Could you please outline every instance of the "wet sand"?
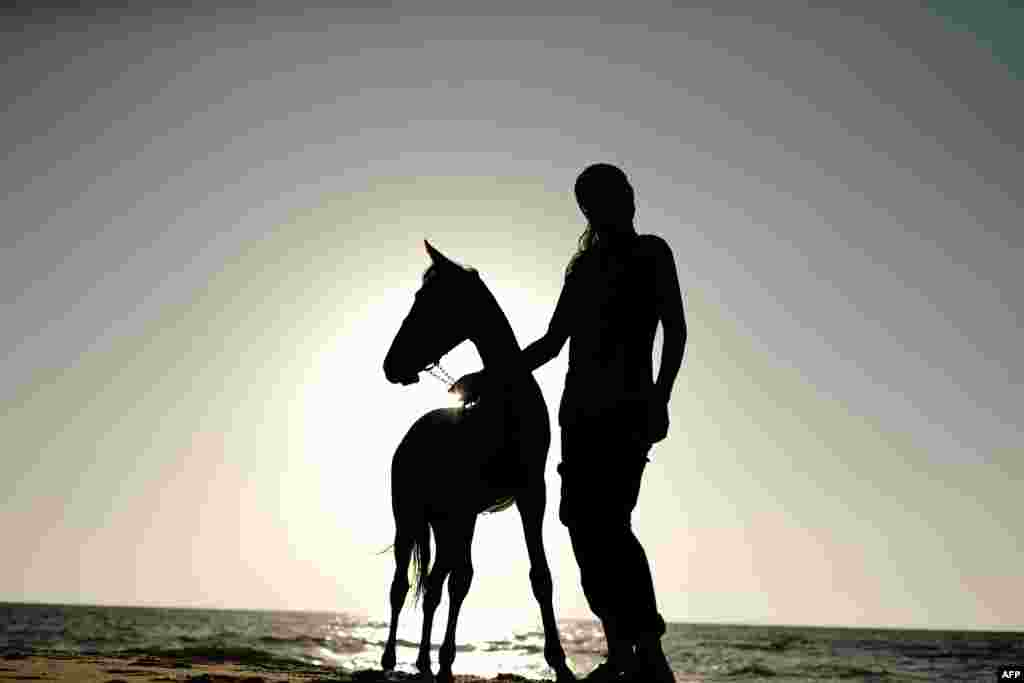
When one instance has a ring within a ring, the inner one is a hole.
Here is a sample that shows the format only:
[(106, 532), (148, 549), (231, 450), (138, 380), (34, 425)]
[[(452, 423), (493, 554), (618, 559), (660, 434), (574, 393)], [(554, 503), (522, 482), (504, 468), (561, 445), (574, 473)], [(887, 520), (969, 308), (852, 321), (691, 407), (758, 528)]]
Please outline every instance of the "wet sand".
[[(169, 681), (204, 683), (275, 683), (287, 681), (307, 681), (325, 683), (388, 683), (419, 680), (415, 674), (396, 672), (386, 675), (379, 670), (349, 671), (285, 662), (252, 662), (205, 659), (192, 656), (186, 658), (156, 657), (151, 655), (118, 657), (56, 653), (42, 654), (7, 654), (0, 657), (0, 681), (72, 681), (84, 683), (135, 683)], [(501, 674), (491, 679), (456, 674), (455, 679), (460, 683), (535, 683), (532, 679), (510, 674)]]

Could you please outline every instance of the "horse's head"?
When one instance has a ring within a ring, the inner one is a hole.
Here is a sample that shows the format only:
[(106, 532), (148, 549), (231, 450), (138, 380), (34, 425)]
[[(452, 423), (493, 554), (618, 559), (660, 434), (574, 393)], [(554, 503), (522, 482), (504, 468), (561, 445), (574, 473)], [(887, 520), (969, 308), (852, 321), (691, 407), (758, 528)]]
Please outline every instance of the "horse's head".
[(480, 284), (478, 273), (472, 269), (464, 267), (448, 259), (431, 245), (424, 241), (431, 263), (423, 275), (422, 285), (416, 293), (412, 307), (406, 316), (385, 357), (383, 369), (388, 382), (407, 385), (418, 381), (418, 373), (429, 367), (467, 338), (469, 333), (467, 304), (472, 300)]

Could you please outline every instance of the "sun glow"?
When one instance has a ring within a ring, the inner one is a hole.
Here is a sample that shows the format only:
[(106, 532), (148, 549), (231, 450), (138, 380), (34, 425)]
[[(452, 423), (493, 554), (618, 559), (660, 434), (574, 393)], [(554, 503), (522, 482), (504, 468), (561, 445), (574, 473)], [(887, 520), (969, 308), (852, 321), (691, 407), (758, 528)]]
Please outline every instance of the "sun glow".
[[(496, 613), (490, 610), (465, 609), (459, 614), (456, 643), (460, 647), (455, 664), (456, 670), (482, 677), (494, 677), (501, 673), (512, 673), (531, 678), (543, 677), (548, 670), (541, 653), (543, 646), (542, 626), (538, 617), (529, 610)], [(398, 670), (407, 673), (416, 673), (414, 664), (421, 635), (423, 612), (408, 605), (400, 615), (398, 627)], [(443, 638), (448, 598), (444, 598), (435, 616), (433, 642), (438, 645)], [(383, 636), (384, 632), (367, 629), (367, 638)], [(367, 658), (373, 664), (380, 660), (376, 650), (374, 659)], [(433, 654), (435, 668), (437, 664), (436, 649)]]
[[(323, 269), (304, 276), (311, 282), (301, 326), (306, 339), (294, 345), (299, 385), (288, 408), (291, 457), (280, 483), (280, 508), (291, 520), (316, 519), (314, 524), (290, 523), (287, 535), (296, 548), (322, 548), (309, 554), (308, 561), (326, 571), (346, 567), (346, 585), (366, 587), (345, 594), (347, 603), (375, 611), (385, 602), (392, 569), (392, 557), (374, 554), (393, 538), (394, 526), (390, 502), (390, 468), (394, 451), (414, 421), (433, 408), (465, 408), (465, 397), (448, 390), (451, 381), (483, 367), (476, 347), (465, 341), (441, 358), (448, 376), (440, 379), (421, 371), (417, 383), (405, 386), (388, 383), (383, 374), (383, 359), (412, 303), (429, 259), (421, 241), (426, 237), (448, 257), (476, 269), (503, 309), (523, 346), (543, 331), (557, 297), (562, 263), (548, 263), (539, 271), (536, 255), (495, 248), (495, 233), (515, 235), (518, 225), (531, 225), (540, 237), (565, 235), (565, 221), (559, 219), (559, 206), (564, 198), (479, 177), (420, 183), (386, 183), (360, 194), (325, 198), (324, 204), (297, 218), (292, 230), (321, 237), (328, 246), (343, 224), (349, 237), (323, 260)], [(511, 591), (505, 580), (485, 589), (483, 580), (475, 592), (491, 607)], [(432, 314), (437, 321), (467, 314), (457, 300)], [(500, 522), (500, 536), (519, 538), (520, 530)], [(541, 243), (537, 250), (542, 255), (556, 250), (558, 239)], [(466, 633), (481, 638), (469, 619)], [(523, 202), (521, 195), (529, 195), (538, 201)], [(325, 546), (323, 534), (335, 539)], [(482, 198), (467, 202), (466, 195)]]

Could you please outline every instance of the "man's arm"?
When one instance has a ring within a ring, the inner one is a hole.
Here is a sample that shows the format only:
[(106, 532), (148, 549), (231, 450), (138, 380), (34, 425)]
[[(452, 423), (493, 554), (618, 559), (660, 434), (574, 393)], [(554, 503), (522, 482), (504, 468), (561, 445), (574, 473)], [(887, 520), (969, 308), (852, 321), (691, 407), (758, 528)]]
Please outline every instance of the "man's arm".
[(663, 327), (664, 337), (660, 368), (655, 385), (655, 397), (667, 405), (675, 379), (681, 366), (687, 334), (683, 304), (674, 258), (669, 245), (661, 237), (654, 237), (654, 258), (656, 309), (658, 317)]
[(556, 357), (560, 352), (569, 336), (571, 330), (570, 321), (570, 306), (568, 293), (569, 285), (567, 280), (560, 294), (546, 333), (523, 350), (520, 356), (520, 361), (525, 372), (530, 373)]

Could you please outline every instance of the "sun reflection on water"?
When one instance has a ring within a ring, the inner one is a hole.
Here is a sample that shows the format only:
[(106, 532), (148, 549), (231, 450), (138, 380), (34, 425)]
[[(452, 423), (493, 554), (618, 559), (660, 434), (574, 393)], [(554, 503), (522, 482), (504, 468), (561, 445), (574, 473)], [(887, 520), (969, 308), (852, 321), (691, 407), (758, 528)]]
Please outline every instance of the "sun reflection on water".
[[(457, 631), (455, 673), (492, 678), (502, 673), (513, 674), (533, 679), (550, 679), (553, 673), (543, 658), (544, 636), (541, 623), (518, 623), (502, 619), (488, 618), (486, 614), (465, 613), (460, 616)], [(571, 669), (578, 673), (585, 673), (598, 663), (604, 650), (604, 640), (598, 625), (591, 622), (564, 621), (559, 624), (560, 638)], [(324, 658), (353, 669), (379, 669), (388, 626), (380, 621), (344, 630), (350, 636), (366, 643), (365, 650), (343, 656), (323, 654)], [(414, 673), (422, 622), (422, 613), (402, 614), (397, 633), (397, 672)], [(431, 652), (434, 669), (438, 666), (439, 647), (444, 637), (447, 616), (440, 609), (434, 623)]]

